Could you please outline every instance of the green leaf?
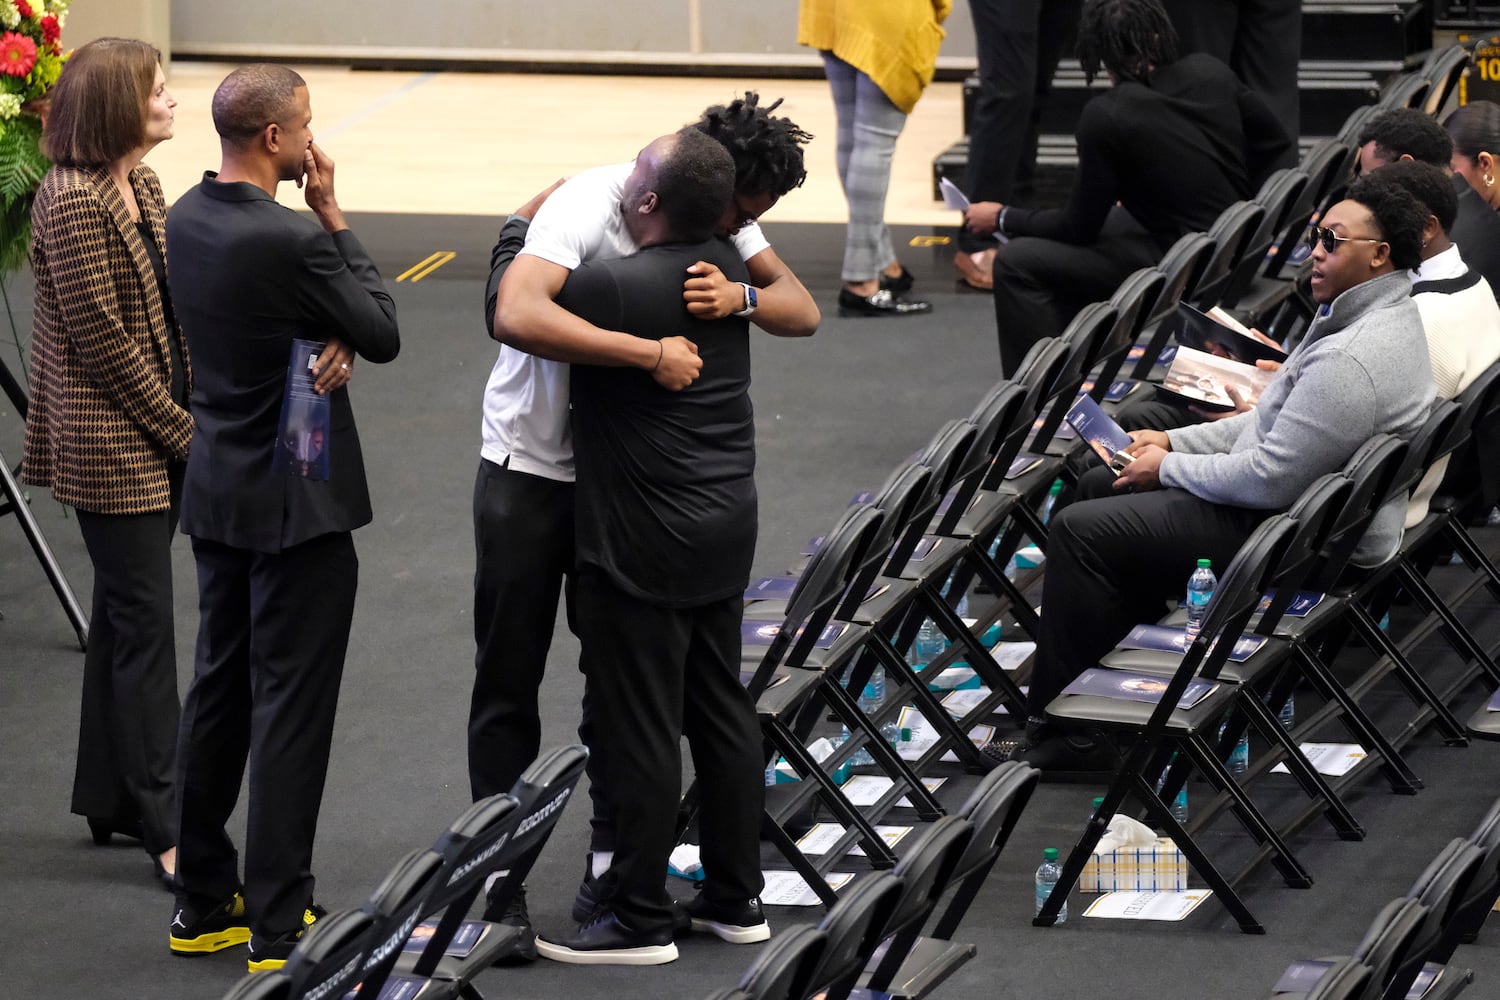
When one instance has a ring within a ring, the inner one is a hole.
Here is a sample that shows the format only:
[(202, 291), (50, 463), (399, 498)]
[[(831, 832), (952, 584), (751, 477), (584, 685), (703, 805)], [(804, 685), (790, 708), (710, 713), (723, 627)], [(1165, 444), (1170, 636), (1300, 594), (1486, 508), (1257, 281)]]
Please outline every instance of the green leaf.
[(39, 147), (41, 129), (39, 120), (32, 115), (23, 115), (11, 121), (0, 138), (0, 203), (6, 206), (35, 191), (49, 166)]

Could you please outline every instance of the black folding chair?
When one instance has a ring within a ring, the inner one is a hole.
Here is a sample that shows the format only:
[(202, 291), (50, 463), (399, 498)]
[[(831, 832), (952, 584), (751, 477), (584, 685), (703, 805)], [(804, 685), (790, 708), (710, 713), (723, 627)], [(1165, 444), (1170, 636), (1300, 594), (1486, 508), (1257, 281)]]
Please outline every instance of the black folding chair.
[(1430, 82), (1418, 73), (1408, 73), (1393, 77), (1384, 84), (1377, 102), (1378, 107), (1382, 109), (1393, 109), (1414, 108), (1422, 106), (1430, 87)]
[(1157, 268), (1165, 277), (1164, 285), (1141, 336), (1140, 352), (1130, 376), (1139, 381), (1148, 378), (1177, 326), (1172, 318), (1180, 301), (1191, 298), (1210, 258), (1215, 252), (1216, 242), (1205, 233), (1189, 233), (1178, 239), (1157, 264)]
[[(886, 926), (887, 942), (875, 960), (873, 970), (860, 984), (862, 988), (881, 993), (902, 992), (894, 981), (918, 937), (922, 927), (946, 890), (974, 833), (974, 826), (969, 820), (958, 816), (946, 816), (922, 831), (893, 872), (901, 881), (901, 891)], [(956, 965), (942, 972), (945, 977)]]
[[(589, 752), (581, 745), (565, 745), (545, 752), (524, 771), (507, 797), (513, 802), (501, 822), (481, 811), (479, 816), (462, 815), (433, 848), (443, 857), (446, 874), (434, 887), (422, 906), (426, 914), (442, 914), (432, 927), (431, 940), (414, 960), (405, 952), (396, 963), (397, 971), (420, 978), (435, 978), (454, 983), (460, 990), (473, 994), (472, 982), (512, 941), (517, 929), (507, 924), (466, 920), (467, 914), (491, 873), (504, 872), (488, 894), (489, 907), (501, 911), (514, 898), (573, 794), (585, 770)], [(464, 935), (460, 947), (454, 947), (461, 931)]]
[(808, 997), (812, 986), (812, 976), (818, 966), (826, 944), (826, 935), (812, 926), (798, 925), (779, 932), (762, 948), (740, 980), (737, 989), (740, 994), (752, 1000), (803, 1000)]
[(826, 1000), (842, 1000), (849, 995), (860, 974), (886, 935), (886, 930), (903, 890), (901, 879), (891, 871), (872, 873), (855, 881), (828, 912), (818, 926), (825, 936), (825, 946), (817, 967), (810, 975), (808, 984), (811, 990), (823, 993)]
[(1388, 1000), (1404, 1000), (1424, 967), (1434, 961), (1469, 886), (1478, 872), (1483, 860), (1483, 852), (1464, 838), (1455, 838), (1427, 866), (1407, 894), (1407, 898), (1418, 901), (1426, 908), (1426, 916), (1406, 951), (1392, 970), (1383, 995)]
[(923, 927), (910, 927), (890, 948), (905, 950), (905, 957), (882, 991), (894, 997), (921, 998), (931, 993), (977, 951), (974, 944), (954, 941), (954, 936), (973, 901), (987, 879), (1036, 786), (1040, 773), (1025, 765), (1009, 761), (985, 776), (956, 815), (969, 821), (975, 829), (949, 877), (949, 884), (954, 887), (946, 903), (934, 909), (931, 930), (925, 935), (917, 936)]
[(1481, 865), (1460, 902), (1451, 925), (1450, 939), (1441, 946), (1439, 960), (1446, 961), (1458, 943), (1474, 943), (1487, 917), (1500, 899), (1500, 801), (1497, 801), (1469, 839), (1483, 854)]
[(376, 933), (380, 928), (379, 922), (368, 913), (358, 910), (349, 910), (328, 915), (317, 920), (298, 943), (282, 970), (290, 981), (288, 1000), (342, 997), (364, 981), (366, 960), (376, 943)]
[[(1225, 768), (1212, 745), (1220, 719), (1235, 697), (1235, 686), (1218, 682), (1221, 670), (1255, 608), (1294, 531), (1296, 522), (1284, 514), (1269, 518), (1249, 536), (1220, 579), (1199, 632), (1188, 645), (1185, 656), (1155, 703), (1092, 695), (1063, 693), (1046, 706), (1048, 719), (1065, 728), (1097, 728), (1120, 745), (1125, 757), (1100, 805), (1064, 864), (1058, 885), (1033, 922), (1039, 926), (1051, 926), (1108, 824), (1105, 818), (1115, 814), (1128, 794), (1134, 794), (1157, 824), (1166, 828), (1186, 857), (1247, 934), (1264, 932), (1233, 888), (1182, 824), (1173, 817), (1169, 803), (1157, 794), (1153, 779), (1175, 749), (1218, 791), (1232, 798), (1234, 814), (1259, 845), (1264, 845), (1287, 884), (1300, 888), (1311, 884), (1311, 878), (1281, 838)], [(1205, 696), (1185, 710), (1177, 704), (1194, 678), (1215, 683)]]
[[(1334, 960), (1320, 960), (1314, 963), (1297, 963), (1288, 973), (1296, 970), (1300, 975), (1287, 985), (1299, 985), (1303, 976), (1312, 979), (1306, 988), (1283, 989), (1281, 984), (1268, 996), (1276, 1000), (1365, 1000), (1370, 986), (1372, 970), (1357, 959), (1348, 956)], [(1307, 966), (1303, 970), (1296, 966)]]
[[(1247, 253), (1253, 250), (1253, 242), (1260, 230), (1267, 214), (1266, 207), (1255, 201), (1239, 201), (1224, 209), (1206, 234), (1214, 241), (1215, 247), (1192, 293), (1191, 300), (1199, 308), (1205, 310), (1219, 304), (1220, 297), (1229, 286), (1232, 277)], [(1261, 254), (1271, 241), (1267, 234)]]
[(1465, 45), (1455, 44), (1443, 49), (1434, 49), (1418, 72), (1430, 85), (1422, 103), (1422, 108), (1427, 114), (1435, 117), (1442, 112), (1470, 64), (1471, 52)]

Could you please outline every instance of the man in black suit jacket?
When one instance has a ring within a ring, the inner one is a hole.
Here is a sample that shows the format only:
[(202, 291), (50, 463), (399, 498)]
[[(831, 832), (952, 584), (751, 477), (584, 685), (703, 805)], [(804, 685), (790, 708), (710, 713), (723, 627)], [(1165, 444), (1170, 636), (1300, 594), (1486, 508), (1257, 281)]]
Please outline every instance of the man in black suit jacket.
[[(250, 941), (250, 971), (280, 967), (314, 914), (311, 858), (355, 596), (358, 563), (350, 532), (372, 518), (358, 435), (345, 385), (354, 354), (374, 362), (391, 361), (400, 349), (395, 308), (373, 263), (346, 224), (334, 196), (332, 161), (312, 141), (309, 95), (303, 79), (283, 66), (257, 65), (237, 69), (217, 88), (212, 110), (222, 149), (222, 167), (184, 195), (169, 213), (166, 231), (173, 301), (195, 359), (203, 352), (190, 404), (196, 417), (183, 497), (182, 530), (192, 537), (200, 590), (200, 622), (194, 678), (186, 697), (179, 740), (180, 828), (177, 899), (169, 935), (172, 952), (194, 955)], [(313, 369), (317, 391), (330, 399), (327, 479), (303, 477), (278, 460), (278, 428), (294, 339), (326, 342)], [(235, 847), (225, 832), (248, 758), (251, 773), (242, 898)], [(284, 180), (298, 181), (320, 226), (277, 204), (273, 195)]]

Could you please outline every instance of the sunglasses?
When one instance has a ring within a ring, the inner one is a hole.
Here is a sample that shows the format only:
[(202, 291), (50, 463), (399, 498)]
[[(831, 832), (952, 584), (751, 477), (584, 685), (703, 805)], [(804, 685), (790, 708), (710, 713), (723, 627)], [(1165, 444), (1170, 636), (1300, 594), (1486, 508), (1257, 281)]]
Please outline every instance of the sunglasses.
[(1364, 237), (1351, 237), (1338, 235), (1330, 229), (1319, 226), (1311, 226), (1305, 237), (1305, 244), (1310, 251), (1320, 242), (1325, 251), (1330, 254), (1335, 253), (1341, 243), (1353, 241), (1379, 244), (1385, 241), (1377, 239)]

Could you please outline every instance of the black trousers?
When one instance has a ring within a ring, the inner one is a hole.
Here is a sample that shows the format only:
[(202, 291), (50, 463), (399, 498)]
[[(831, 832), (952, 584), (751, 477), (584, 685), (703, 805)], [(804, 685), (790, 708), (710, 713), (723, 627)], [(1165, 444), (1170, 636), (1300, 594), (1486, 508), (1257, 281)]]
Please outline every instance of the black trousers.
[(200, 617), (194, 677), (184, 702), (179, 748), (180, 837), (177, 869), (180, 886), (193, 903), (206, 906), (220, 902), (240, 887), (236, 850), (224, 827), (236, 805), (247, 762), (249, 766), (248, 811), (243, 884), (249, 922), (255, 937), (271, 937), (298, 929), (314, 891), (311, 861), (357, 587), (358, 561), (350, 532), (326, 534), (276, 554), (260, 553), (195, 538)]
[(1003, 377), (1014, 375), (1028, 351), (1041, 338), (1057, 336), (1085, 304), (1110, 298), (1124, 278), (1139, 268), (1156, 265), (1165, 250), (1160, 240), (1146, 231), (1123, 208), (1113, 208), (1094, 244), (1076, 245), (1038, 237), (1019, 237), (998, 248), (993, 265), (993, 292)]
[(664, 885), (681, 793), (681, 736), (687, 737), (699, 783), (701, 852), (705, 878), (702, 892), (718, 901), (740, 901), (758, 896), (763, 886), (759, 860), (759, 831), (764, 792), (763, 744), (754, 706), (739, 678), (740, 641), (743, 601), (741, 595), (697, 607), (677, 609), (648, 604), (618, 589), (594, 567), (581, 568), (577, 599), (580, 636), (589, 654), (585, 664), (599, 709), (589, 750), (603, 768), (608, 789), (629, 789), (631, 794), (610, 796), (615, 839), (613, 863), (603, 885), (610, 907), (627, 926), (643, 931), (671, 925), (672, 915)]
[(969, 0), (975, 33), (980, 86), (970, 124), (966, 192), (973, 201), (996, 201), (1007, 204), (1023, 196), (1035, 170), (1039, 118), (1061, 56), (1074, 31), (1082, 0)]
[(1181, 52), (1206, 52), (1230, 66), (1243, 83), (1261, 95), (1294, 140), (1299, 134), (1298, 64), (1301, 52), (1302, 16), (1300, 0), (1162, 0), (1181, 39)]
[(508, 791), (539, 753), (541, 729), (538, 695), (554, 630), (563, 577), (572, 569), (574, 542), (574, 485), (512, 470), (481, 459), (474, 488), (473, 507), (476, 563), (474, 586), (475, 673), (468, 726), (468, 760), (471, 791), (475, 800)]
[(156, 855), (177, 844), (177, 803), (173, 785), (179, 716), (170, 546), (176, 529), (181, 477), (179, 468), (172, 477), (173, 491), (169, 510), (137, 515), (111, 515), (75, 510), (94, 573), (91, 619), (83, 673), (78, 751), (71, 805), (72, 813), (90, 817), (142, 820), (145, 850)]
[(1169, 599), (1180, 599), (1198, 558), (1210, 558), (1217, 574), (1224, 571), (1242, 543), (1270, 512), (1213, 504), (1178, 488), (1121, 494), (1113, 491), (1114, 473), (1100, 465), (1079, 481), (1078, 500), (1050, 519), (1037, 652), (1026, 708), (1030, 716), (1043, 717), (1046, 706), (1077, 675), (1100, 660), (1134, 625), (1158, 621)]

